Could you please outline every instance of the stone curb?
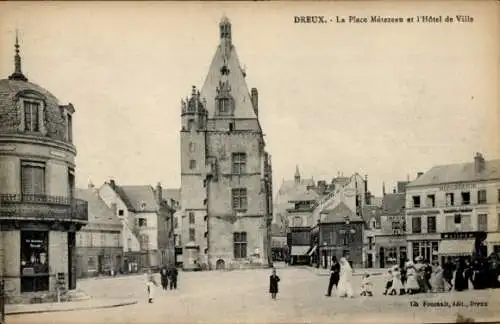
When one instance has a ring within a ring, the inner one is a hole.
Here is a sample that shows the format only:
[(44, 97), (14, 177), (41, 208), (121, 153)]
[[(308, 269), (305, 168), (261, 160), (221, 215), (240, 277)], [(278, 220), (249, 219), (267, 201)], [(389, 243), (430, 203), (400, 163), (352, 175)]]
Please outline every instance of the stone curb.
[[(61, 312), (65, 312), (85, 310), (98, 309), (113, 308), (127, 306), (136, 304), (139, 302), (136, 300), (132, 300), (128, 301), (106, 304), (88, 305), (80, 305), (82, 306), (75, 305), (74, 307), (66, 308), (43, 309), (29, 310), (17, 310), (9, 311), (7, 306), (5, 310), (5, 315), (9, 315), (32, 314), (42, 313)], [(66, 303), (62, 303), (62, 305), (67, 304), (72, 302), (68, 302)]]

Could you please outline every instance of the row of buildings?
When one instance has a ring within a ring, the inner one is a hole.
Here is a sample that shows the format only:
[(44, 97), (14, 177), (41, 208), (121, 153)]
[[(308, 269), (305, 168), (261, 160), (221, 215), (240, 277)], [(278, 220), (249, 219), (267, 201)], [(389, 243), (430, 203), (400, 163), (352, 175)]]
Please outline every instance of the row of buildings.
[(17, 35), (15, 44), (14, 71), (7, 79), (0, 80), (0, 279), (4, 280), (8, 302), (20, 302), (53, 297), (58, 287), (74, 292), (77, 278), (103, 273), (139, 271), (174, 263), (188, 270), (253, 267), (264, 267), (270, 264), (272, 207), (272, 168), (270, 155), (267, 151), (259, 115), (258, 91), (247, 87), (245, 70), (241, 67), (232, 38), (232, 25), (225, 16), (219, 23), (219, 43), (200, 92), (193, 86), (190, 96), (181, 102), (180, 158), (181, 162), (181, 188), (169, 191), (159, 186), (121, 186), (111, 179), (99, 187), (77, 188), (75, 183), (77, 150), (72, 138), (75, 107), (70, 103), (60, 103), (56, 97), (44, 88), (30, 81), (23, 73)]
[(165, 189), (159, 184), (155, 187), (147, 185), (137, 186), (120, 186), (113, 180), (109, 180), (97, 189), (92, 183), (87, 189), (76, 189), (76, 197), (88, 202), (88, 223), (76, 235), (77, 278), (102, 274), (138, 272), (147, 269), (154, 269), (166, 265), (174, 265), (177, 260), (175, 252), (175, 227), (178, 223), (176, 214), (179, 209), (178, 190)]
[[(392, 193), (386, 193), (384, 185), (382, 198), (373, 197), (369, 191), (367, 177), (363, 179), (358, 173), (348, 177), (338, 176), (327, 185), (325, 181), (319, 181), (316, 185), (312, 179), (301, 179), (298, 168), (294, 180), (283, 182), (276, 198), (275, 215), (276, 231), (272, 236), (277, 237), (286, 235), (286, 251), (291, 264), (303, 262), (327, 266), (332, 256), (346, 256), (356, 267), (384, 267), (421, 256), (428, 261), (441, 260), (446, 257), (471, 256), (479, 251), (485, 256), (500, 252), (500, 159), (486, 161), (482, 154), (476, 153), (472, 162), (436, 166), (425, 172), (420, 172), (413, 181), (398, 181)], [(276, 245), (275, 250), (282, 248)]]

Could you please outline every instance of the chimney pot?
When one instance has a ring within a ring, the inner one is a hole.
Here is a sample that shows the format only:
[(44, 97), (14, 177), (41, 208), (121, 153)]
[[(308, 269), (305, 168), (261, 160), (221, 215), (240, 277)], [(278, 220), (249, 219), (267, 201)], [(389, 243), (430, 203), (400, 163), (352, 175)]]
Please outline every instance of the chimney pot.
[(417, 178), (418, 178), (424, 174), (424, 172), (418, 172), (417, 174)]
[(485, 160), (482, 154), (478, 152), (476, 152), (476, 154), (474, 157), (474, 168), (476, 173), (479, 173), (483, 171), (485, 167)]

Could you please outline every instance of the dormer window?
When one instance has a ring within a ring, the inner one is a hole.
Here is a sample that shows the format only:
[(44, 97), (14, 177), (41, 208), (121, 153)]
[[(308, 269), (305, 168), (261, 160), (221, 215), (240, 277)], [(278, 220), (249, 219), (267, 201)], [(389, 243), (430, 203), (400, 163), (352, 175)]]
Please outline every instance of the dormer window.
[(40, 121), (39, 117), (40, 113), (40, 103), (32, 101), (25, 101), (23, 102), (24, 106), (24, 114), (25, 130), (29, 132), (39, 132), (40, 128)]
[(230, 102), (229, 98), (221, 98), (218, 103), (219, 109), (219, 113), (224, 114), (226, 114), (230, 112)]
[(17, 96), (18, 104), (20, 115), (19, 113), (20, 118), (19, 131), (24, 132), (37, 133), (46, 134), (44, 122), (44, 98), (41, 94), (34, 92), (30, 90), (26, 90), (21, 92)]

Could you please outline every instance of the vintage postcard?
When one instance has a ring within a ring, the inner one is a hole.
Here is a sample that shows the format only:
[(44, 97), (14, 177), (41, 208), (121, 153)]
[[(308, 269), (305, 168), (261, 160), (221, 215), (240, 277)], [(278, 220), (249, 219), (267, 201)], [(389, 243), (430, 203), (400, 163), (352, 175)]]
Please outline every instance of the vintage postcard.
[(41, 323), (447, 323), (500, 322), (500, 55), (499, 1), (434, 1), (104, 2), (0, 2), (0, 324)]

